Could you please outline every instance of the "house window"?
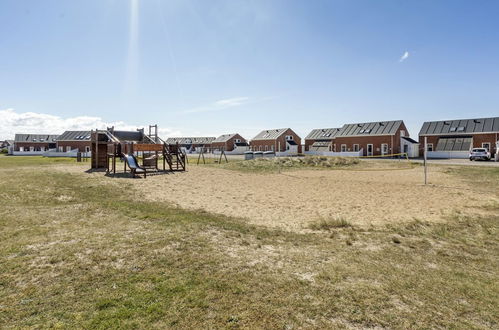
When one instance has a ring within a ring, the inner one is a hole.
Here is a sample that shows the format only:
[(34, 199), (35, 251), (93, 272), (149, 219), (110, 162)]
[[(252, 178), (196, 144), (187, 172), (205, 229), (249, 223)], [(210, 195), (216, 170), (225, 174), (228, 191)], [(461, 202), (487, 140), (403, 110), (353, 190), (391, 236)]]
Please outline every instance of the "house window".
[(59, 152), (63, 152), (63, 146), (59, 146), (58, 149)]
[(341, 152), (346, 152), (347, 150), (347, 145), (346, 144), (342, 144), (341, 147)]
[(492, 145), (488, 142), (484, 142), (483, 144), (482, 142), (482, 148), (488, 149), (486, 150), (489, 151), (491, 150), (490, 146)]
[(235, 139), (235, 143), (241, 143), (241, 140), (239, 139)]
[(30, 148), (31, 153), (32, 152), (36, 149), (32, 146)]
[(358, 152), (359, 150), (359, 144), (354, 144), (353, 146), (353, 150), (354, 152)]
[(45, 147), (41, 146), (43, 147), (40, 147), (40, 151), (43, 151), (41, 152), (45, 151)]
[(427, 151), (432, 152), (433, 152), (433, 143), (428, 143), (427, 146)]
[(71, 150), (71, 146), (66, 146), (66, 152), (70, 152)]
[(384, 155), (388, 154), (388, 144), (383, 144), (382, 143), (381, 148), (382, 155)]
[(292, 141), (293, 140), (293, 136), (291, 135), (286, 135), (285, 139), (288, 141)]
[(20, 147), (19, 150), (20, 152), (24, 152), (24, 147)]
[(405, 130), (401, 130), (400, 132), (400, 136), (403, 137), (405, 137)]
[(90, 152), (90, 147), (88, 146), (85, 147), (85, 152), (88, 153)]

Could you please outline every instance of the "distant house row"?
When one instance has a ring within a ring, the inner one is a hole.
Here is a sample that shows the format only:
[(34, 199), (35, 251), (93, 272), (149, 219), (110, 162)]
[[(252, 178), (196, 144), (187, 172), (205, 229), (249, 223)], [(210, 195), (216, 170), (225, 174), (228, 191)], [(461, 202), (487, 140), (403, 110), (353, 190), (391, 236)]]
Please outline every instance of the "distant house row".
[(417, 157), (424, 154), (425, 139), (429, 158), (467, 158), (471, 148), (484, 148), (490, 151), (493, 156), (499, 149), (499, 117), (490, 117), (459, 120), (449, 120), (425, 122), (419, 133), (419, 142), (411, 138), (403, 121), (393, 121), (347, 124), (340, 128), (314, 129), (305, 139), (305, 152), (326, 152), (354, 153), (358, 152), (362, 156), (376, 156), (397, 153), (406, 153), (411, 157)]
[(31, 155), (44, 154), (50, 151), (60, 153), (78, 152), (90, 152), (90, 131), (67, 131), (60, 135), (38, 134), (15, 134), (12, 147), (9, 153), (16, 155)]
[[(429, 158), (467, 158), (470, 148), (483, 147), (495, 154), (499, 147), (499, 117), (482, 118), (425, 122), (419, 133), (419, 141), (411, 139), (403, 120), (345, 124), (341, 127), (313, 129), (305, 138), (303, 146), (300, 137), (291, 128), (269, 129), (262, 131), (249, 141), (236, 133), (222, 135), (218, 137), (169, 137), (164, 143), (178, 145), (188, 153), (197, 152), (216, 152), (223, 151), (227, 153), (241, 154), (247, 151), (270, 151), (287, 154), (303, 153), (308, 154), (350, 156), (378, 156), (402, 153), (406, 153), (411, 157), (417, 157), (423, 153), (426, 138)], [(16, 134), (13, 143), (9, 147), (13, 154), (44, 154), (51, 152), (57, 155), (79, 152), (91, 152), (91, 131), (67, 131), (60, 135), (34, 134)]]

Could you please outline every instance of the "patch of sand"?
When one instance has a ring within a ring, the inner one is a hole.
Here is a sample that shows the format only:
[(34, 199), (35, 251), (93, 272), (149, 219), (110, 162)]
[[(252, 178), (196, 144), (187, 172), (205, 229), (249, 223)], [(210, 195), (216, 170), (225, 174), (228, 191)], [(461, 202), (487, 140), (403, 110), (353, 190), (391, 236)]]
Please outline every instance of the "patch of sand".
[(354, 225), (364, 226), (403, 222), (417, 219), (427, 221), (442, 221), (444, 217), (455, 212), (476, 214), (478, 207), (494, 201), (493, 197), (473, 190), (462, 181), (435, 168), (430, 172), (432, 185), (424, 186), (422, 168), (393, 171), (307, 170), (288, 172), (280, 174), (252, 174), (207, 167), (191, 166), (187, 172), (168, 175), (151, 176), (144, 180), (116, 179), (131, 182), (146, 199), (173, 203), (183, 208), (192, 209), (203, 209), (209, 212), (244, 218), (250, 223), (296, 231), (302, 230), (317, 219), (342, 217)]

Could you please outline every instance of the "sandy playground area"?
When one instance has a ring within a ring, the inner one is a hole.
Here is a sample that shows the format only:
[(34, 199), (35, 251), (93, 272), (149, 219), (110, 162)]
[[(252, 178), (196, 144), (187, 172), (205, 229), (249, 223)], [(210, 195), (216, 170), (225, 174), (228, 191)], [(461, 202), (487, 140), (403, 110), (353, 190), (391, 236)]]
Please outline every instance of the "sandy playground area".
[(142, 180), (117, 179), (131, 182), (148, 199), (156, 201), (166, 201), (187, 209), (202, 209), (209, 212), (244, 218), (253, 224), (262, 225), (295, 231), (306, 230), (310, 223), (321, 219), (336, 218), (343, 218), (352, 224), (359, 226), (381, 225), (389, 223), (395, 223), (417, 219), (427, 221), (441, 221), (458, 211), (462, 214), (484, 212), (473, 207), (487, 205), (496, 201), (491, 195), (475, 190), (457, 177), (444, 173), (442, 169), (434, 168), (430, 174), (432, 185), (423, 186), (423, 168), (389, 171), (315, 170), (303, 170), (271, 174), (256, 174), (199, 166), (190, 166), (188, 172), (148, 177), (146, 181)]

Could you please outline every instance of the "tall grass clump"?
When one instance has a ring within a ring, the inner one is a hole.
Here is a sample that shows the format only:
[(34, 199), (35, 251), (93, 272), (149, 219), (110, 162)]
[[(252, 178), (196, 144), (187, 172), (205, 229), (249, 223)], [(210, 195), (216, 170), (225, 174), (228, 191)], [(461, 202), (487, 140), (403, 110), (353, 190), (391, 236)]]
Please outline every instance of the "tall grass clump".
[(323, 218), (310, 224), (307, 228), (314, 230), (326, 230), (326, 231), (337, 228), (343, 228), (352, 227), (351, 223), (346, 220), (346, 219), (342, 217), (337, 217), (339, 218)]

